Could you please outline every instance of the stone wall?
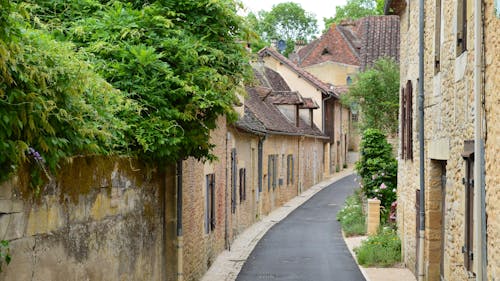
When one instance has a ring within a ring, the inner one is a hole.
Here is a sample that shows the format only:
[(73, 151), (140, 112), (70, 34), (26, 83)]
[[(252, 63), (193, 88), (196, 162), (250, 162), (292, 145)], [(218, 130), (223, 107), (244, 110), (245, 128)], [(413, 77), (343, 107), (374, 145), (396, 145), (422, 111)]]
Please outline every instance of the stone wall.
[(21, 171), (17, 176), (0, 186), (0, 229), (2, 238), (10, 241), (11, 262), (0, 275), (0, 280), (159, 280), (163, 277), (167, 280), (174, 280), (172, 274), (174, 265), (173, 225), (163, 222), (172, 218), (171, 207), (174, 203), (173, 188), (173, 169), (168, 167), (166, 172), (150, 168), (134, 160), (123, 158), (76, 157), (71, 159), (71, 163), (64, 164), (56, 177), (36, 195), (28, 186), (28, 175)]
[(500, 18), (495, 16), (493, 1), (484, 1), (485, 9), (485, 20), (484, 24), (485, 28), (485, 77), (486, 119), (487, 135), (485, 147), (486, 159), (486, 202), (487, 222), (488, 280), (500, 280), (500, 223), (497, 218), (500, 216), (500, 206), (497, 201), (500, 197), (500, 137), (500, 108), (499, 104), (500, 98), (500, 37), (499, 33), (500, 27)]
[[(467, 50), (457, 56), (456, 45), (457, 22), (456, 17), (457, 1), (442, 1), (441, 24), (442, 37), (436, 39), (436, 11), (434, 2), (426, 2), (425, 11), (425, 75), (424, 83), (425, 105), (425, 158), (426, 214), (425, 251), (424, 258), (425, 280), (439, 280), (440, 264), (443, 263), (444, 280), (469, 280), (470, 273), (464, 268), (464, 256), (462, 252), (465, 236), (465, 192), (462, 180), (465, 176), (465, 162), (462, 156), (464, 149), (464, 141), (474, 139), (473, 54), (474, 50), (473, 17), (472, 9), (468, 9), (467, 19), (468, 23)], [(418, 1), (410, 0), (401, 16), (401, 82), (402, 88), (409, 79), (413, 85), (413, 160), (399, 160), (398, 175), (398, 229), (402, 242), (403, 258), (407, 267), (414, 270), (416, 258), (416, 192), (419, 188), (418, 111)], [(485, 59), (486, 63), (485, 82), (487, 136), (486, 141), (486, 213), (489, 218), (500, 212), (500, 208), (492, 202), (498, 198), (498, 189), (500, 182), (498, 175), (498, 126), (495, 122), (499, 115), (498, 104), (500, 82), (498, 65), (500, 50), (498, 30), (500, 23), (493, 13), (493, 1), (486, 1), (485, 26)], [(488, 236), (488, 275), (490, 280), (498, 280), (499, 263), (495, 262), (499, 256), (498, 245), (500, 229), (492, 220), (488, 220), (487, 228)], [(440, 70), (435, 70), (435, 41), (440, 45)], [(446, 177), (445, 185), (440, 180), (444, 173)], [(444, 247), (444, 254), (442, 260), (440, 252)], [(474, 1), (467, 1), (470, 8)], [(441, 199), (444, 193), (444, 204)], [(477, 270), (474, 264), (473, 272)]]

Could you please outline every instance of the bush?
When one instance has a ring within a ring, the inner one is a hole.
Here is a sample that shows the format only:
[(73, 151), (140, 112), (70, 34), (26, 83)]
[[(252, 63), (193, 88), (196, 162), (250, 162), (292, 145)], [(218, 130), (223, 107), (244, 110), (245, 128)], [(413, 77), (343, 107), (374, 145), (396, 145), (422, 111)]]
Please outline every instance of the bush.
[(384, 267), (391, 266), (401, 261), (401, 243), (397, 235), (395, 230), (389, 227), (384, 227), (379, 234), (370, 237), (362, 242), (361, 246), (354, 249), (359, 264), (365, 266)]
[(356, 169), (361, 178), (361, 185), (363, 193), (369, 198), (376, 198), (381, 200), (381, 206), (383, 206), (385, 211), (390, 210), (390, 206), (396, 199), (397, 177), (397, 160), (393, 157), (391, 145), (387, 142), (386, 137), (379, 129), (368, 129), (364, 131), (361, 143), (361, 158), (356, 164)]
[(361, 194), (358, 189), (353, 195), (349, 196), (346, 200), (345, 205), (337, 214), (337, 220), (339, 221), (346, 236), (365, 235), (366, 231), (365, 215), (363, 211), (362, 206)]

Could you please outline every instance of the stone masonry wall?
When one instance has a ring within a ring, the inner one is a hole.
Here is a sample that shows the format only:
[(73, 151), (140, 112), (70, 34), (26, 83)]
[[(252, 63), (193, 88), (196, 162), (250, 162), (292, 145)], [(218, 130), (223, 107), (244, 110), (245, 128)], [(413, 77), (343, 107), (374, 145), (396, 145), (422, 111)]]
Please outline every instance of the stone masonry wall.
[(0, 275), (0, 280), (52, 280), (160, 280), (165, 274), (166, 280), (173, 280), (173, 234), (173, 225), (168, 223), (163, 227), (163, 221), (171, 219), (172, 213), (168, 206), (173, 206), (173, 170), (169, 167), (166, 174), (130, 159), (122, 158), (75, 157), (71, 163), (64, 164), (55, 179), (42, 189), (39, 195), (34, 195), (32, 190), (28, 188), (27, 174), (22, 172), (0, 186), (0, 238), (10, 241), (11, 262)]
[(500, 19), (495, 14), (493, 1), (485, 1), (485, 20), (484, 24), (485, 28), (485, 77), (486, 119), (487, 134), (485, 147), (486, 161), (486, 202), (487, 224), (488, 280), (500, 280), (500, 221), (496, 218), (500, 217), (500, 206), (497, 201), (500, 196), (500, 109), (500, 36), (499, 32), (500, 28)]
[[(462, 180), (465, 176), (465, 162), (461, 155), (464, 149), (464, 141), (474, 139), (473, 54), (474, 50), (473, 17), (472, 1), (467, 1), (468, 7), (467, 51), (457, 55), (456, 44), (457, 20), (456, 22), (457, 0), (443, 0), (442, 4), (440, 52), (440, 71), (434, 69), (435, 45), (435, 2), (426, 2), (425, 13), (425, 76), (424, 83), (425, 105), (425, 167), (426, 203), (425, 268), (426, 280), (439, 280), (441, 259), (439, 254), (442, 240), (444, 249), (444, 280), (468, 280), (470, 274), (465, 270), (462, 249), (464, 244), (465, 206), (465, 194)], [(405, 86), (408, 79), (413, 82), (413, 161), (400, 159), (398, 173), (398, 228), (402, 240), (403, 258), (408, 268), (415, 269), (416, 247), (416, 224), (415, 191), (419, 189), (418, 114), (417, 100), (418, 92), (418, 1), (410, 0), (401, 17), (401, 85)], [(500, 183), (498, 176), (498, 127), (495, 122), (498, 115), (498, 89), (500, 85), (498, 64), (500, 49), (498, 30), (500, 20), (494, 17), (492, 1), (486, 1), (485, 40), (485, 53), (486, 69), (485, 76), (487, 138), (486, 143), (486, 173), (487, 205), (486, 210), (488, 218), (494, 217), (500, 210), (493, 202), (498, 199), (498, 187)], [(499, 264), (494, 261), (499, 258), (498, 244), (500, 237), (500, 226), (488, 219), (488, 275), (491, 280), (498, 279)], [(446, 161), (446, 181), (445, 206), (441, 204), (440, 161)], [(440, 232), (444, 223), (444, 235)]]

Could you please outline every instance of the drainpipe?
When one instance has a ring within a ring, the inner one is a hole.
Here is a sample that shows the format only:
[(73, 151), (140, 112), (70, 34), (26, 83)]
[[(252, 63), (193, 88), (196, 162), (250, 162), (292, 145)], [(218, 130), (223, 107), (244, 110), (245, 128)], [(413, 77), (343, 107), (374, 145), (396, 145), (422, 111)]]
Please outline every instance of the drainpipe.
[[(325, 131), (326, 124), (325, 120), (326, 102), (328, 100), (334, 97), (335, 96), (331, 93), (327, 93), (328, 95), (328, 97), (324, 99), (323, 99), (322, 118), (322, 128), (323, 134)], [(331, 166), (331, 161), (332, 161), (331, 156), (331, 140), (327, 143), (329, 143), (329, 154), (330, 154), (328, 158), (330, 162), (330, 163), (327, 163), (328, 167), (328, 174), (330, 174), (333, 172), (330, 170)], [(332, 120), (333, 124), (335, 121), (336, 120)], [(335, 114), (332, 115), (335, 116)], [(335, 143), (335, 138), (334, 141)]]
[(425, 214), (425, 166), (424, 143), (424, 19), (424, 0), (419, 0), (419, 69), (418, 92), (419, 129), (419, 148), (420, 180), (420, 205), (419, 207), (420, 211), (419, 218), (420, 222), (419, 237), (418, 260), (418, 280), (423, 281), (425, 276), (424, 269), (424, 258)]
[(262, 136), (264, 137), (259, 137), (258, 146), (258, 190), (256, 193), (258, 205), (257, 203), (257, 216), (260, 218), (262, 202), (261, 203), (260, 197), (263, 187), (263, 144), (266, 138), (266, 135)]
[(225, 157), (226, 162), (225, 177), (226, 181), (225, 182), (225, 191), (224, 195), (225, 197), (224, 201), (225, 207), (224, 211), (225, 215), (225, 225), (224, 230), (225, 248), (229, 250), (230, 252), (230, 245), (231, 247), (229, 240), (229, 226), (228, 205), (228, 177), (229, 179), (228, 172), (228, 146), (230, 138), (230, 134), (228, 131), (226, 135), (225, 147), (226, 153)]
[(482, 6), (480, 0), (475, 0), (474, 5), (474, 91), (474, 153), (475, 160), (474, 171), (474, 220), (476, 223), (474, 230), (475, 243), (476, 247), (475, 251), (476, 261), (476, 280), (486, 280), (486, 270), (483, 270), (486, 265), (486, 259), (484, 253), (485, 242), (483, 228), (485, 228), (485, 221), (483, 221), (485, 211), (483, 207), (485, 199), (483, 196), (484, 186), (483, 176), (484, 164), (484, 148), (482, 126), (481, 78), (482, 62)]
[(183, 281), (183, 239), (182, 216), (182, 198), (183, 200), (182, 193), (182, 159), (177, 162), (177, 172), (176, 176), (177, 190), (177, 226), (176, 230), (177, 238), (177, 281)]

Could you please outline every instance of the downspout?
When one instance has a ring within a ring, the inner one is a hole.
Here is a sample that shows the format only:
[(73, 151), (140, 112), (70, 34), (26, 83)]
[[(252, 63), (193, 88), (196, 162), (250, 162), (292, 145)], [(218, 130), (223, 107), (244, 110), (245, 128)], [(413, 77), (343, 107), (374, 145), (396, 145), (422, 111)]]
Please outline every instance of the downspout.
[(420, 223), (419, 236), (418, 261), (418, 280), (423, 281), (425, 276), (424, 269), (424, 248), (425, 238), (424, 240), (425, 232), (425, 174), (424, 131), (424, 19), (424, 0), (419, 0), (419, 69), (418, 92), (419, 129), (419, 145), (420, 183), (420, 198), (419, 207), (420, 211), (419, 216)]
[(486, 265), (486, 259), (484, 253), (484, 248), (486, 245), (484, 237), (485, 220), (485, 212), (484, 205), (485, 201), (484, 194), (484, 182), (483, 178), (484, 164), (484, 148), (482, 126), (481, 78), (482, 64), (482, 6), (480, 0), (475, 0), (474, 3), (474, 112), (474, 155), (475, 159), (474, 172), (474, 219), (476, 223), (474, 230), (476, 250), (475, 256), (479, 258), (476, 259), (476, 280), (486, 280), (486, 270), (483, 269)]
[(177, 195), (177, 225), (176, 229), (177, 239), (177, 281), (183, 281), (183, 238), (182, 217), (182, 210), (183, 206), (182, 203), (183, 199), (182, 194), (182, 178), (183, 174), (182, 167), (182, 160), (178, 160), (176, 165), (177, 171), (176, 175)]
[(262, 136), (264, 137), (259, 137), (258, 146), (258, 192), (256, 192), (257, 200), (257, 216), (260, 218), (262, 202), (261, 203), (260, 197), (263, 187), (263, 144), (266, 138), (266, 136)]

